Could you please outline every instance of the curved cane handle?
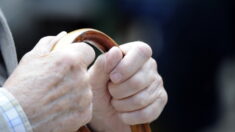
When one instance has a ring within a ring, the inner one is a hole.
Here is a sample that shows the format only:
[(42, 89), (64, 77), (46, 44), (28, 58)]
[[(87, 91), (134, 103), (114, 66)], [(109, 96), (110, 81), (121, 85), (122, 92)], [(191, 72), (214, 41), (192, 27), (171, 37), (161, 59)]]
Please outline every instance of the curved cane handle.
[[(93, 29), (79, 29), (81, 30), (76, 30), (67, 34), (60, 40), (57, 43), (53, 49), (60, 48), (62, 48), (68, 44), (70, 44), (76, 42), (85, 42), (90, 44), (99, 49), (102, 53), (105, 52), (106, 52), (114, 46), (118, 46), (118, 45), (115, 41), (105, 34), (97, 30)], [(149, 124), (142, 124), (140, 125), (135, 125), (131, 126), (131, 128), (132, 132), (151, 132), (151, 128), (150, 128)], [(90, 130), (85, 126), (84, 126), (77, 131), (79, 132), (90, 132)]]

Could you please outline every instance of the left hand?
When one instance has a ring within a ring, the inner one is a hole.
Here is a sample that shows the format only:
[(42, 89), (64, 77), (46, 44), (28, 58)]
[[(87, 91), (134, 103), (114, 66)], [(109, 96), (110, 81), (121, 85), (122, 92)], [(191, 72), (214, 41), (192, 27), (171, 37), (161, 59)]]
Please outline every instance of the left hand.
[[(149, 123), (153, 121), (158, 118), (163, 109), (166, 104), (167, 100), (167, 94), (163, 86), (163, 82), (161, 77), (157, 71), (157, 66), (156, 62), (152, 57), (152, 51), (150, 47), (146, 44), (142, 42), (134, 42), (122, 45), (119, 48), (115, 47), (108, 52), (98, 57), (95, 63), (89, 70), (91, 84), (94, 96), (93, 105), (93, 118), (89, 125), (96, 131), (98, 132), (102, 131), (107, 132), (113, 131), (111, 132), (131, 132), (129, 125), (141, 124), (145, 123)], [(123, 58), (123, 54), (125, 55)]]

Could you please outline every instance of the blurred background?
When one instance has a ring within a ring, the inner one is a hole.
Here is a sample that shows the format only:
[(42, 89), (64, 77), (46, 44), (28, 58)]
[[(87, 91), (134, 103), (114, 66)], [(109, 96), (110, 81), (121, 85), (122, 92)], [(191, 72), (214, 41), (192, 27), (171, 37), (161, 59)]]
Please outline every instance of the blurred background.
[(112, 37), (120, 44), (132, 41), (140, 40), (146, 42), (153, 48), (154, 56), (158, 63), (158, 69), (164, 80), (164, 84), (169, 96), (169, 101), (164, 111), (158, 120), (151, 124), (154, 132), (235, 132), (235, 55), (234, 32), (234, 5), (232, 1), (224, 0), (10, 0), (0, 0), (0, 7), (3, 11), (8, 21), (14, 36), (19, 59), (28, 51), (31, 50), (40, 38), (49, 35), (55, 35), (61, 31), (70, 31), (81, 28), (94, 28), (103, 31)]

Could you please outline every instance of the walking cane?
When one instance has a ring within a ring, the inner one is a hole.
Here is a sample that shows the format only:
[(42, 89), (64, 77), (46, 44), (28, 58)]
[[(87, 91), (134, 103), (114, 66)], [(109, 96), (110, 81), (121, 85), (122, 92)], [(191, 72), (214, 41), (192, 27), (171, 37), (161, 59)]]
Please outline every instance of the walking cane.
[[(118, 46), (118, 45), (115, 41), (105, 34), (97, 30), (93, 29), (79, 29), (81, 30), (76, 30), (74, 31), (69, 33), (59, 40), (55, 46), (54, 49), (58, 48), (62, 48), (68, 44), (74, 43), (77, 42), (84, 42), (89, 44), (95, 47), (101, 52), (103, 53), (106, 52), (114, 46)], [(130, 126), (132, 132), (151, 132), (151, 129), (149, 124), (137, 124), (139, 125), (134, 125)], [(92, 132), (86, 126), (82, 126), (77, 132)]]

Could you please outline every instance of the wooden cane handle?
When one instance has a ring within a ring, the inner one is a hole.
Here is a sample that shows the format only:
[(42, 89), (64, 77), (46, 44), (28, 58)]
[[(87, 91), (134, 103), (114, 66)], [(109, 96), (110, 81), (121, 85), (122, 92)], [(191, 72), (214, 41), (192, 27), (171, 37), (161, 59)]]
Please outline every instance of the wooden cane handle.
[[(94, 29), (80, 29), (69, 33), (66, 35), (60, 40), (57, 43), (53, 49), (60, 48), (62, 48), (67, 45), (72, 43), (79, 42), (83, 42), (88, 43), (92, 45), (98, 49), (103, 53), (106, 52), (114, 46), (118, 46), (118, 44), (112, 39), (107, 35), (102, 32), (99, 31)], [(140, 125), (135, 125), (131, 126), (131, 131), (134, 132), (151, 132), (151, 128), (150, 128), (149, 124), (142, 124)], [(90, 131), (85, 125), (78, 130), (78, 132), (90, 132)]]

